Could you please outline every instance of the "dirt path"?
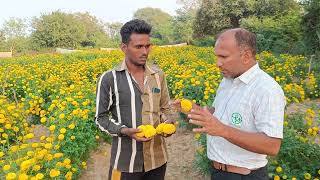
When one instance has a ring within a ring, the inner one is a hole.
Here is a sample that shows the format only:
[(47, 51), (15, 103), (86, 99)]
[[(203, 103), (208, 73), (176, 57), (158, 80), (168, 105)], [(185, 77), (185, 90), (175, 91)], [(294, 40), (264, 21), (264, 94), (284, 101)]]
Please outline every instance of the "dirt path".
[[(320, 99), (315, 99), (317, 100), (307, 100), (302, 103), (294, 103), (289, 105), (286, 110), (286, 114), (292, 114), (296, 112), (300, 112), (305, 113), (307, 109), (311, 107), (311, 106), (315, 106), (316, 108), (316, 109), (320, 110)], [(318, 112), (315, 113), (318, 114)]]
[[(166, 140), (167, 144), (169, 156), (168, 166), (167, 169), (166, 180), (205, 180), (210, 178), (204, 177), (194, 166), (195, 153), (197, 149), (197, 145), (194, 139), (194, 135), (191, 131), (179, 128), (178, 128), (177, 132)], [(90, 157), (87, 163), (87, 170), (82, 172), (80, 180), (107, 180), (108, 176), (108, 172), (110, 156), (110, 145), (106, 143), (101, 143), (100, 147), (96, 151), (91, 153)]]

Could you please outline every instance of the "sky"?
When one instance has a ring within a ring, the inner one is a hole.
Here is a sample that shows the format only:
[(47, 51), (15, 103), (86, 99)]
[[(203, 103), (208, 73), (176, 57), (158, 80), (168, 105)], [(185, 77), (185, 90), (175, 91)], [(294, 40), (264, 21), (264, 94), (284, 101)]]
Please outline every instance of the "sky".
[(42, 13), (47, 13), (58, 10), (69, 13), (78, 12), (88, 12), (92, 15), (105, 22), (121, 22), (123, 23), (129, 20), (131, 20), (135, 11), (141, 8), (148, 7), (159, 8), (163, 11), (168, 13), (171, 15), (175, 15), (175, 10), (179, 9), (182, 6), (175, 1), (177, 0), (0, 0), (1, 5), (0, 16), (0, 28), (3, 23), (11, 17), (26, 18), (30, 21), (34, 16), (39, 17)]

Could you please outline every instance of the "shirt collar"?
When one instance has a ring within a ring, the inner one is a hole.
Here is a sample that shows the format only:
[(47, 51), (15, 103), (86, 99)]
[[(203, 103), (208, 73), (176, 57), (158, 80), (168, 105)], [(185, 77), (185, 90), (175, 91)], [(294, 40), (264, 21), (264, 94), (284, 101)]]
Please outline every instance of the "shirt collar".
[(238, 79), (244, 83), (247, 84), (253, 79), (254, 79), (257, 73), (260, 69), (258, 63), (256, 64), (249, 69), (244, 73), (235, 79)]

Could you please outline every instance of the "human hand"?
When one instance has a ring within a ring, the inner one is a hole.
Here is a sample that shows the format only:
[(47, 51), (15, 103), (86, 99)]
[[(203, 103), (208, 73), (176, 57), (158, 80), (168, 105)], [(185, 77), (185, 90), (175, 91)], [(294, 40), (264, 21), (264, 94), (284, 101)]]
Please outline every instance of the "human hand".
[(141, 131), (140, 129), (132, 128), (125, 128), (127, 127), (121, 129), (121, 133), (126, 135), (137, 141), (142, 142), (146, 142), (151, 140), (151, 138), (142, 137), (138, 137), (137, 134), (138, 133), (142, 132)]

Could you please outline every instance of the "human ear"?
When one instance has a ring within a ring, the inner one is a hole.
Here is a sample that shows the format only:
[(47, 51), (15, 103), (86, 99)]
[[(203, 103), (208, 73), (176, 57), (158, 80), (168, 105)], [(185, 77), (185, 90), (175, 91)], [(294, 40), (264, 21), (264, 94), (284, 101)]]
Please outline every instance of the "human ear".
[(120, 46), (121, 50), (125, 53), (126, 52), (128, 47), (127, 44), (123, 43), (121, 43)]

